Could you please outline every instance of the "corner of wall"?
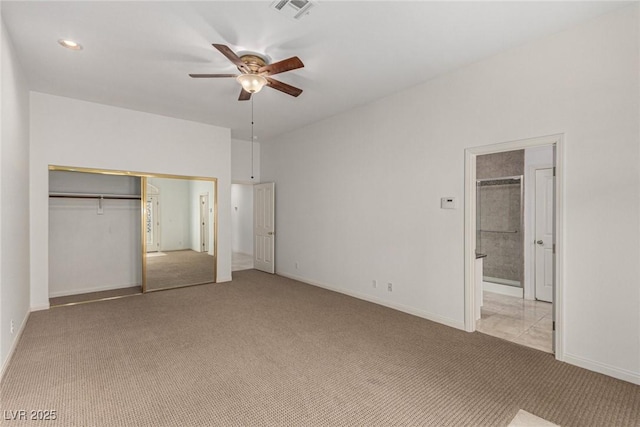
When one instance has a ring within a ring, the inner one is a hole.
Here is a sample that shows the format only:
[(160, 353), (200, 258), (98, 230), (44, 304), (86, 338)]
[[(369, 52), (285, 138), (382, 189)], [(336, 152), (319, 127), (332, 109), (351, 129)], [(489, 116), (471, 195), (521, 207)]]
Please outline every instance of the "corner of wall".
[[(16, 346), (29, 314), (29, 300), (30, 296), (29, 281), (29, 142), (30, 135), (29, 94), (28, 85), (9, 35), (0, 15), (0, 90), (1, 94), (0, 119), (0, 179), (3, 183), (0, 195), (0, 231), (2, 244), (0, 250), (0, 331), (5, 332), (0, 334), (0, 363), (3, 373)], [(10, 321), (14, 323), (14, 333), (8, 333)]]

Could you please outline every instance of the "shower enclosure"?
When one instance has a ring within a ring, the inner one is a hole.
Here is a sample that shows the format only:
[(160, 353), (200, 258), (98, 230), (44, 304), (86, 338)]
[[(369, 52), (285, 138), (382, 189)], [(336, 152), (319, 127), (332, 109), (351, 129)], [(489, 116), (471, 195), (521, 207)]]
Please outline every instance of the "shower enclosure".
[(522, 288), (523, 284), (524, 271), (523, 220), (523, 176), (518, 176), (503, 177), (477, 180), (476, 184), (477, 210), (476, 224), (477, 234), (476, 239), (477, 252), (488, 255), (484, 260), (483, 271), (483, 281)]

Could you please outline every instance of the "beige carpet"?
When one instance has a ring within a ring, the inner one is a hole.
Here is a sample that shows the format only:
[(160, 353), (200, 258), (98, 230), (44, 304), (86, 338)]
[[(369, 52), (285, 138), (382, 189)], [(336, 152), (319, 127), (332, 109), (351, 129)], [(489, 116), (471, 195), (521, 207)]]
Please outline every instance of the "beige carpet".
[(178, 251), (170, 251), (164, 252), (165, 256), (148, 257), (146, 260), (146, 267), (147, 289), (148, 291), (179, 286), (185, 286), (197, 284), (209, 283), (214, 281), (214, 257), (205, 253), (196, 252), (191, 250), (182, 250)]
[(2, 420), (2, 425), (119, 426), (229, 426), (233, 425), (358, 426), (416, 425), (437, 426), (507, 426), (520, 409), (562, 426), (640, 426), (640, 390), (638, 386), (555, 361), (552, 355), (478, 333), (470, 334), (346, 296), (254, 270), (234, 272), (234, 282), (200, 286), (32, 313), (0, 389), (3, 411), (47, 409), (57, 410), (57, 421), (26, 423)]

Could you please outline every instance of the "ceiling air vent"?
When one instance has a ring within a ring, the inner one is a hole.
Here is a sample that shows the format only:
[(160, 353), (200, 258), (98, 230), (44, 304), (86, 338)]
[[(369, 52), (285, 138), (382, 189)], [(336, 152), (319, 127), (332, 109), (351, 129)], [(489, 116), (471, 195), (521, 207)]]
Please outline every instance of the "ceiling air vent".
[(310, 10), (316, 5), (314, 2), (307, 0), (282, 0), (278, 1), (274, 1), (270, 7), (275, 10), (294, 20), (300, 20), (305, 16), (309, 14)]

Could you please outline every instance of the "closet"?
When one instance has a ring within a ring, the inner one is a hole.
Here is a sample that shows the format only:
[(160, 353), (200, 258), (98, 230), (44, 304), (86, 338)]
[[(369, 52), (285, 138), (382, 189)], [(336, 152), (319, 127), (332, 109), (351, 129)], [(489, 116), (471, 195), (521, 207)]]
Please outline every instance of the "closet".
[(141, 229), (141, 177), (55, 170), (49, 170), (49, 293), (50, 298), (120, 289), (140, 291), (142, 284)]
[(216, 282), (217, 250), (217, 180), (213, 178), (49, 166), (49, 231), (48, 235), (49, 271), (49, 296), (51, 305), (63, 305), (180, 287), (212, 283)]

